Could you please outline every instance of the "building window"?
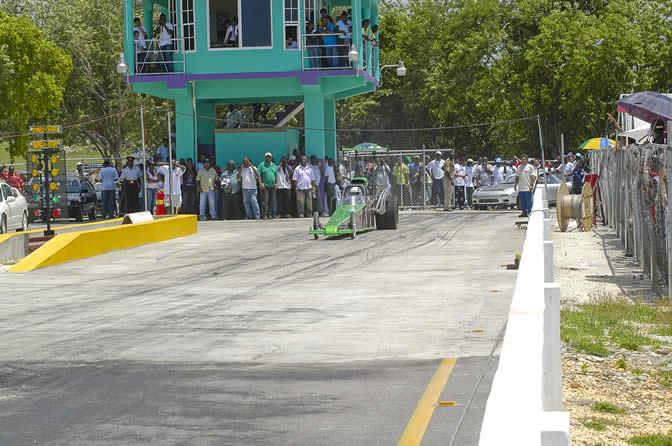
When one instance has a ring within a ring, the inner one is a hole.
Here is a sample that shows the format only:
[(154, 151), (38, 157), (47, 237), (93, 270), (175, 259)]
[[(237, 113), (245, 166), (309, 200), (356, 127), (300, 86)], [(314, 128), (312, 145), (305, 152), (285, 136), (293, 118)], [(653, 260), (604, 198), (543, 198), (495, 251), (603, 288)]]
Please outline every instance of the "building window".
[(299, 49), (298, 39), (299, 33), (299, 13), (298, 0), (284, 0), (284, 31), (285, 49)]
[(184, 51), (195, 51), (195, 37), (194, 0), (182, 0), (182, 24), (184, 43)]
[(306, 24), (310, 22), (314, 23), (316, 22), (315, 11), (315, 0), (305, 0), (305, 10), (304, 8), (305, 20)]
[(272, 47), (272, 23), (271, 0), (208, 0), (208, 21), (209, 47), (214, 49), (267, 47)]

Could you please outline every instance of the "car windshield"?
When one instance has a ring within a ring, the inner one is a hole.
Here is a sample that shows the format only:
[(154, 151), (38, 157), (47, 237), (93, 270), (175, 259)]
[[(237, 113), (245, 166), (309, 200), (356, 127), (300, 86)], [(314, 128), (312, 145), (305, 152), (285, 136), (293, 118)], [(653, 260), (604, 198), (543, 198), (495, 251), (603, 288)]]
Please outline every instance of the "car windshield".
[(365, 204), (365, 197), (363, 189), (359, 186), (349, 186), (344, 190), (342, 203), (352, 205)]
[(70, 193), (75, 193), (79, 194), (81, 189), (80, 183), (78, 179), (76, 179), (68, 181), (67, 186), (67, 192)]

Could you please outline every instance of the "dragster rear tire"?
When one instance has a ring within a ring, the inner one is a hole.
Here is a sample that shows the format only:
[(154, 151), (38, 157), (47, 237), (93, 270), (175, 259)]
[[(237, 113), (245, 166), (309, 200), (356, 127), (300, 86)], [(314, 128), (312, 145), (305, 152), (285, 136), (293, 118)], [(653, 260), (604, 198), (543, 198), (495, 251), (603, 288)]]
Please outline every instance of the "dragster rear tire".
[(396, 230), (398, 226), (399, 214), (399, 210), (396, 196), (388, 196), (386, 206), (386, 212), (383, 214), (376, 214), (376, 228), (379, 230)]

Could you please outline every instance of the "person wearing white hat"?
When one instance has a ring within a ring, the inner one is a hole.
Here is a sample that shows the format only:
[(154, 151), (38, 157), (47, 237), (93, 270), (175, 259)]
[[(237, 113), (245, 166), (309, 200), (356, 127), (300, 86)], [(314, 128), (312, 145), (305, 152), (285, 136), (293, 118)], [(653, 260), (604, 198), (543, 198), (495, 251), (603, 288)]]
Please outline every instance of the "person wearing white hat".
[(277, 184), (278, 170), (277, 166), (273, 162), (272, 153), (268, 152), (265, 155), (265, 161), (260, 164), (257, 169), (261, 179), (261, 186), (260, 184), (262, 198), (261, 203), (261, 219), (272, 219), (274, 197), (278, 186)]
[(502, 159), (498, 157), (498, 158), (495, 159), (495, 165), (493, 169), (492, 179), (493, 181), (493, 185), (497, 185), (503, 183), (504, 179), (504, 169), (505, 169), (502, 165)]
[(445, 199), (444, 194), (443, 180), (445, 173), (443, 169), (445, 162), (442, 158), (442, 154), (440, 151), (436, 151), (434, 160), (433, 160), (427, 164), (426, 168), (432, 179), (432, 188), (430, 201), (430, 205), (436, 205), (434, 206), (442, 205)]

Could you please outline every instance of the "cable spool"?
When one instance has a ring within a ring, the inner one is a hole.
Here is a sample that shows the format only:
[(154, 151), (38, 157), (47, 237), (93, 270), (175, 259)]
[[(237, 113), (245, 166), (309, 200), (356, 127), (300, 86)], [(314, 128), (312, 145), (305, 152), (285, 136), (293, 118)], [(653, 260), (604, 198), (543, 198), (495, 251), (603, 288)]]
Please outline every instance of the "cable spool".
[(592, 228), (593, 217), (592, 213), (593, 207), (593, 194), (591, 186), (588, 182), (584, 184), (580, 195), (574, 195), (570, 194), (567, 184), (563, 182), (560, 185), (557, 195), (557, 205), (556, 214), (559, 227), (562, 232), (567, 232), (569, 220), (576, 220), (579, 230), (588, 231)]

